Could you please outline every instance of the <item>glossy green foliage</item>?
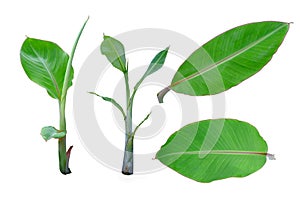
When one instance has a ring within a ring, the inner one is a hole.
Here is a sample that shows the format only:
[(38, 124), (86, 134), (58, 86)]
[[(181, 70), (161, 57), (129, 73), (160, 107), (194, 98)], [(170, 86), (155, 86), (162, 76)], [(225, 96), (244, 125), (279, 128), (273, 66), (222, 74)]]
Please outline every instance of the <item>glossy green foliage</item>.
[(215, 120), (207, 120), (194, 123), (188, 125), (175, 132), (160, 149), (156, 156), (162, 163), (179, 173), (191, 179), (201, 182), (208, 182), (233, 177), (244, 177), (260, 169), (266, 163), (266, 155), (273, 159), (273, 155), (267, 154), (268, 146), (255, 127), (245, 122), (231, 119), (217, 119)]
[[(56, 99), (61, 99), (63, 85), (69, 57), (58, 45), (52, 42), (31, 38), (27, 38), (22, 45), (20, 54), (21, 62), (23, 68), (30, 80), (45, 88), (50, 96)], [(72, 66), (71, 68), (68, 81), (68, 86), (69, 88), (72, 84), (73, 75), (74, 71)]]
[(173, 78), (171, 85), (158, 95), (160, 103), (162, 101), (164, 94), (170, 90), (180, 93), (196, 96), (217, 94), (237, 85), (253, 75), (263, 68), (270, 60), (281, 44), (289, 28), (289, 24), (281, 22), (273, 22), (270, 21), (266, 22), (251, 23), (234, 28), (214, 38), (202, 46), (190, 55), (179, 68)]

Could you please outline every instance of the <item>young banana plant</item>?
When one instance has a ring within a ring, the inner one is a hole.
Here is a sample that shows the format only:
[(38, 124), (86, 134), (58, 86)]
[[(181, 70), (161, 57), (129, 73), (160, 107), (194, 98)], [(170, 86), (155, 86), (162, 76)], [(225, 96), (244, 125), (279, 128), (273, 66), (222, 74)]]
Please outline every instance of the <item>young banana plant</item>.
[(66, 135), (67, 133), (65, 112), (67, 92), (68, 88), (72, 85), (72, 81), (74, 74), (74, 70), (72, 66), (72, 63), (77, 45), (84, 28), (88, 20), (88, 18), (84, 23), (74, 43), (70, 56), (56, 44), (52, 42), (27, 37), (21, 48), (20, 55), (21, 63), (25, 72), (30, 80), (45, 88), (51, 97), (58, 100), (60, 119), (59, 129), (54, 128), (53, 126), (49, 126), (42, 128), (41, 133), (42, 137), (47, 141), (53, 138), (58, 139), (59, 157), (59, 164), (60, 172), (65, 175), (71, 173), (69, 166), (69, 162), (72, 146), (66, 152)]
[(104, 40), (101, 45), (100, 49), (102, 54), (106, 56), (106, 57), (112, 65), (123, 73), (125, 82), (126, 90), (126, 107), (124, 110), (121, 105), (111, 98), (102, 96), (95, 93), (90, 91), (90, 93), (102, 98), (102, 99), (111, 103), (122, 113), (125, 123), (125, 143), (123, 163), (122, 170), (122, 174), (129, 175), (133, 174), (134, 152), (133, 150), (134, 142), (134, 138), (135, 134), (140, 126), (150, 117), (150, 113), (133, 129), (132, 117), (132, 113), (134, 100), (135, 95), (139, 87), (142, 83), (147, 77), (160, 69), (163, 65), (165, 61), (168, 51), (169, 47), (161, 51), (154, 57), (145, 73), (144, 74), (134, 87), (131, 94), (129, 83), (128, 68), (128, 61), (126, 61), (125, 53), (125, 49), (122, 43), (114, 38), (109, 36), (104, 35)]

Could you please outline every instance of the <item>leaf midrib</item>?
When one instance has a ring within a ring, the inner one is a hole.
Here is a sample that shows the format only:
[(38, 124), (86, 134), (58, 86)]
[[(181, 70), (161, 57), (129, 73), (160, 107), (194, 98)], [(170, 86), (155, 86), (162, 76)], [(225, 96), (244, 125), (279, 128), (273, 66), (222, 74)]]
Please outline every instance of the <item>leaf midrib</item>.
[[(268, 34), (256, 41), (251, 43), (243, 48), (226, 57), (211, 65), (193, 74), (189, 75), (189, 76), (178, 81), (170, 85), (169, 88), (172, 87), (173, 87), (183, 82), (188, 81), (205, 73), (211, 70), (212, 69), (216, 68), (226, 62), (236, 57), (260, 43), (274, 34), (286, 26), (286, 23), (284, 24)], [(201, 48), (203, 48), (202, 46)]]
[(42, 64), (48, 73), (52, 82), (55, 87), (55, 91), (56, 89), (58, 99), (60, 99), (60, 93), (57, 82), (54, 76), (51, 72), (47, 65), (44, 61), (43, 58), (42, 60), (38, 53), (32, 46), (31, 42), (30, 41), (30, 46), (35, 55), (36, 55), (38, 59)]
[(179, 152), (169, 153), (158, 157), (156, 158), (161, 158), (176, 155), (251, 155), (264, 156), (268, 156), (269, 154), (265, 152), (253, 151), (246, 151), (228, 150), (210, 150), (205, 151), (197, 151)]

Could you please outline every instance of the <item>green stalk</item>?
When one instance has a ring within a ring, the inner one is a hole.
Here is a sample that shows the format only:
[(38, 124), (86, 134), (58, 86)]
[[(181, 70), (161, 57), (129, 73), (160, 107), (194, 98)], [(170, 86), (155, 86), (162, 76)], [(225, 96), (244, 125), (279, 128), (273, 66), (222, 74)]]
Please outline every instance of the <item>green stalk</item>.
[(128, 71), (126, 71), (125, 73), (124, 71), (124, 76), (126, 88), (126, 109), (125, 128), (125, 142), (124, 155), (123, 160), (122, 173), (126, 175), (130, 175), (133, 174), (133, 141), (132, 122), (132, 103), (130, 97), (130, 91), (129, 84)]
[[(66, 127), (66, 120), (65, 113), (66, 101), (67, 91), (70, 86), (68, 83), (70, 78), (70, 74), (72, 66), (72, 62), (74, 57), (75, 51), (81, 35), (86, 24), (89, 19), (88, 17), (87, 19), (84, 23), (75, 41), (68, 61), (67, 66), (66, 72), (65, 74), (61, 97), (59, 101), (60, 122), (60, 130), (63, 130), (67, 132)], [(67, 153), (66, 148), (66, 136), (64, 137), (59, 139), (58, 143), (59, 155), (59, 166), (61, 173), (65, 175), (71, 173), (71, 171), (69, 168), (68, 163), (69, 165), (70, 152), (72, 148), (72, 145), (70, 148)]]
[[(59, 157), (59, 167), (62, 174), (66, 175), (71, 173), (71, 171), (68, 166), (68, 159), (66, 152), (66, 136), (62, 138), (61, 137), (58, 141)], [(65, 100), (63, 101), (59, 101), (60, 120), (60, 124), (59, 126), (60, 130), (66, 130), (66, 126), (65, 109), (66, 102)]]

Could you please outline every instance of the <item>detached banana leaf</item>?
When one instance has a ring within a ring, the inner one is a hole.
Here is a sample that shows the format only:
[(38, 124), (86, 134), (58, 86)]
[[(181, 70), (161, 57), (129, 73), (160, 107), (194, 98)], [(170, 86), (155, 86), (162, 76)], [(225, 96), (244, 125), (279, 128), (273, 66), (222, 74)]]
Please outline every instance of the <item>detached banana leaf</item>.
[(159, 102), (163, 102), (164, 95), (170, 90), (180, 93), (194, 96), (211, 95), (223, 92), (240, 83), (253, 75), (263, 68), (270, 60), (281, 44), (289, 28), (289, 24), (282, 22), (262, 22), (246, 24), (232, 29), (216, 37), (202, 46), (190, 55), (184, 63), (179, 68), (173, 78), (172, 83), (158, 94)]
[(274, 159), (273, 155), (267, 153), (268, 149), (266, 142), (260, 135), (256, 128), (248, 123), (232, 119), (217, 119), (215, 120), (206, 120), (190, 124), (182, 128), (173, 134), (161, 148), (157, 153), (156, 158), (165, 165), (186, 177), (201, 182), (208, 182), (233, 177), (244, 177), (255, 172), (264, 166), (267, 155), (270, 159)]

